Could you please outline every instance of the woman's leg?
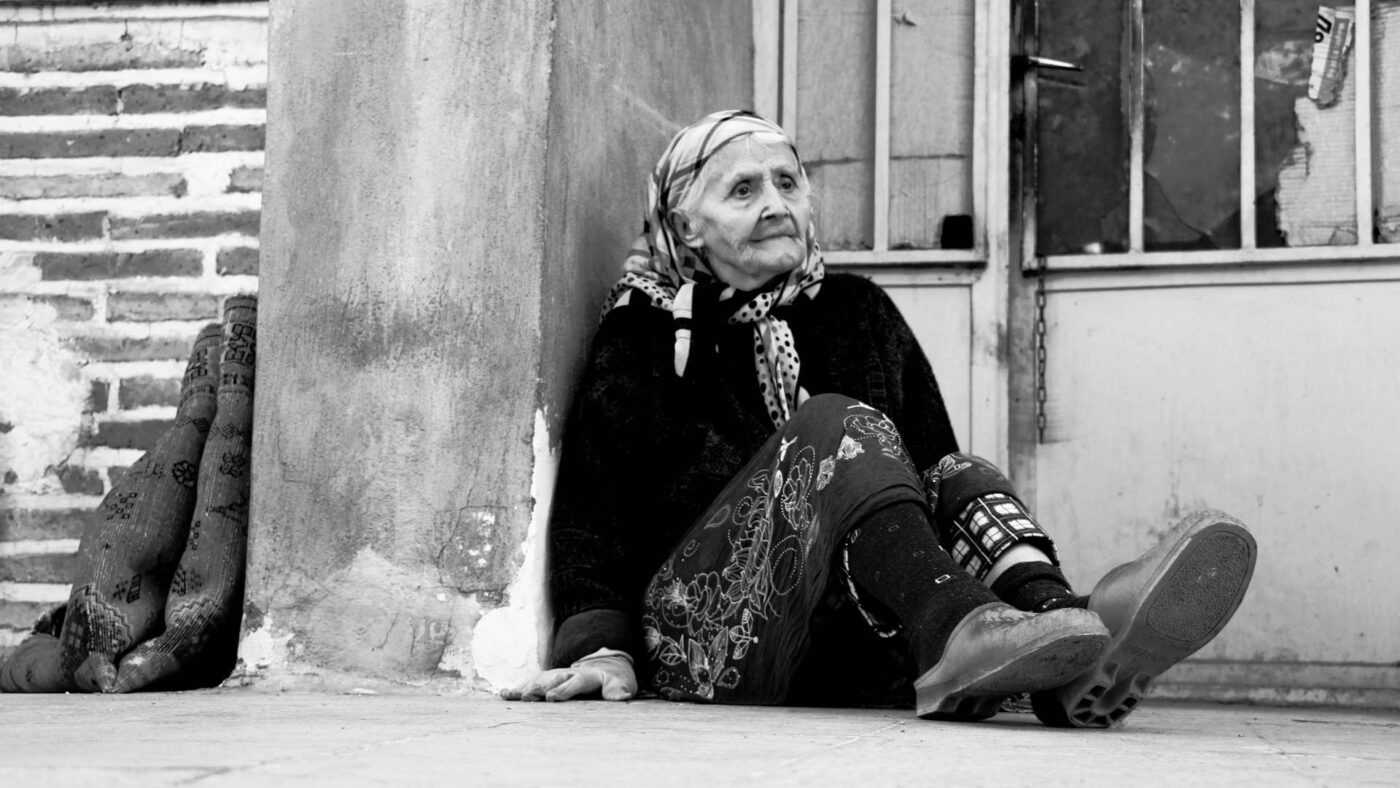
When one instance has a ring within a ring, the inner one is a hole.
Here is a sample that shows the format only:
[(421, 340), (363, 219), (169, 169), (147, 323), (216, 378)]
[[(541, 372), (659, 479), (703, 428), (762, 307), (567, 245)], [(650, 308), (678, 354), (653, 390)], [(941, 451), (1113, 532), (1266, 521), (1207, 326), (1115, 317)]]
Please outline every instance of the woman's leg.
[(1040, 616), (1011, 608), (965, 571), (939, 546), (924, 505), (903, 501), (877, 511), (858, 523), (847, 541), (845, 564), (860, 599), (873, 599), (893, 612), (909, 640), (918, 678), (913, 682), (919, 716), (972, 720), (993, 716), (1008, 695), (1058, 686), (1086, 668), (1100, 654), (1107, 634), (1096, 616), (1082, 610), (1064, 610)]
[(941, 543), (964, 569), (986, 585), (1000, 599), (1022, 610), (1037, 612), (1066, 607), (1084, 607), (1084, 598), (1076, 596), (1059, 568), (1051, 538), (1021, 502), (1009, 480), (997, 467), (979, 457), (963, 453), (949, 454), (921, 475), (925, 491), (934, 511), (934, 523)]
[(922, 502), (922, 489), (903, 459), (903, 447), (854, 438), (843, 426), (848, 418), (875, 412), (846, 396), (818, 395), (806, 401), (729, 482), (652, 577), (642, 599), (642, 622), (648, 657), (640, 667), (641, 677), (667, 699), (776, 704), (786, 701), (793, 671), (807, 650), (811, 617), (825, 597), (836, 556), (850, 527), (871, 512), (900, 501)]
[[(1076, 610), (1075, 632), (1065, 632), (1054, 616), (1027, 628), (1017, 623), (1032, 617), (1004, 615), (1009, 610), (952, 562), (933, 537), (921, 486), (892, 423), (876, 410), (843, 396), (812, 397), (722, 492), (653, 577), (643, 600), (643, 626), (649, 652), (643, 672), (660, 694), (671, 699), (770, 704), (786, 700), (794, 667), (802, 661), (811, 634), (810, 623), (830, 585), (830, 572), (854, 527), (865, 532), (854, 539), (855, 556), (845, 555), (854, 582), (889, 608), (906, 608), (897, 616), (913, 622), (927, 685), (928, 712), (940, 712), (943, 701), (1050, 686), (1041, 659), (1072, 639), (1078, 662), (1061, 654), (1058, 664), (1087, 666), (1107, 636), (1092, 615)], [(924, 540), (923, 560), (902, 561), (910, 550), (904, 536)], [(1004, 614), (986, 615), (989, 605)]]
[(1075, 595), (1058, 567), (1051, 539), (1020, 502), (1006, 477), (990, 463), (970, 455), (952, 454), (922, 476), (933, 507), (941, 541), (964, 568), (988, 585), (997, 597), (1021, 609), (1040, 612), (1066, 608), (1087, 608), (1100, 616), (1113, 636), (1108, 648), (1090, 669), (1058, 688), (1031, 697), (1038, 717), (1049, 725), (1071, 727), (1108, 727), (1132, 712), (1155, 677), (1207, 644), (1225, 625), (1242, 600), (1251, 578), (1257, 550), (1253, 539), (1241, 523), (1219, 512), (1206, 512), (1187, 518), (1142, 557), (1109, 571), (1088, 596)]
[(962, 569), (938, 544), (924, 507), (913, 501), (903, 501), (874, 512), (855, 526), (847, 540), (845, 568), (856, 588), (858, 599), (865, 603), (872, 597), (890, 611), (905, 632), (918, 673), (928, 670), (940, 659), (949, 635), (962, 618), (980, 606), (998, 601), (994, 594)]

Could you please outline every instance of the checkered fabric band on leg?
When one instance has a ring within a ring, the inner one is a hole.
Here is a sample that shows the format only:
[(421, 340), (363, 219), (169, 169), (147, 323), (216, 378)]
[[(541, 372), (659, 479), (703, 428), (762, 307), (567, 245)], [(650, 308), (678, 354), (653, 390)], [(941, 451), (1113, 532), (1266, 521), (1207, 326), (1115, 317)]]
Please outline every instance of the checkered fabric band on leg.
[(1049, 537), (1025, 508), (1013, 497), (1004, 493), (988, 493), (974, 499), (955, 516), (951, 524), (954, 535), (949, 551), (953, 558), (971, 574), (982, 580), (999, 557), (1018, 543), (1031, 542), (1039, 544), (1049, 543)]

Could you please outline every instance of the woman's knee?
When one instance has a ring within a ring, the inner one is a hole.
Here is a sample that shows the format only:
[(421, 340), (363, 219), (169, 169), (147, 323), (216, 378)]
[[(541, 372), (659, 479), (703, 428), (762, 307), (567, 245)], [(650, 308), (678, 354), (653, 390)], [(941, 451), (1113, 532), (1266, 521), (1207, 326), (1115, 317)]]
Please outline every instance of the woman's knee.
[(940, 459), (927, 475), (929, 481), (938, 486), (945, 496), (956, 500), (960, 504), (978, 496), (994, 492), (1015, 495), (1014, 487), (1001, 469), (989, 461), (973, 454), (962, 452), (951, 452)]
[(784, 430), (790, 434), (795, 431), (807, 431), (813, 428), (833, 424), (839, 427), (845, 414), (849, 408), (860, 405), (859, 401), (841, 394), (824, 393), (809, 397), (794, 411), (788, 421), (784, 426)]
[(878, 410), (850, 396), (836, 393), (823, 393), (809, 397), (794, 412), (784, 429), (790, 435), (796, 432), (811, 435), (814, 430), (821, 431), (831, 430), (837, 433), (845, 433), (851, 416), (858, 415), (888, 421), (887, 417)]
[(922, 480), (930, 499), (934, 502), (935, 516), (940, 518), (955, 517), (972, 501), (989, 494), (998, 493), (1016, 497), (1015, 489), (1003, 472), (992, 463), (978, 456), (962, 452), (953, 452), (944, 456), (931, 468), (923, 471)]

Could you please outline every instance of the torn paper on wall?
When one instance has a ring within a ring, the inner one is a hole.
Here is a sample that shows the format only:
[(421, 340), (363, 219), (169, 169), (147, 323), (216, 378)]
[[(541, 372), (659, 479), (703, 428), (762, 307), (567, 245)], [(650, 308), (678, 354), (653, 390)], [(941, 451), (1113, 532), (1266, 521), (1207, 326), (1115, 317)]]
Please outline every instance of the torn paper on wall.
[(1336, 8), (1321, 5), (1318, 11), (1315, 31), (1311, 73), (1308, 85), (1308, 97), (1324, 108), (1334, 106), (1338, 100), (1342, 84), (1346, 76), (1347, 58), (1351, 48), (1353, 37), (1354, 10), (1350, 8)]
[[(1355, 158), (1356, 81), (1347, 75), (1352, 46), (1341, 49), (1335, 100), (1329, 107), (1321, 100), (1327, 97), (1327, 74), (1333, 71), (1325, 65), (1319, 73), (1316, 47), (1312, 76), (1318, 79), (1318, 100), (1313, 101), (1313, 85), (1310, 80), (1309, 98), (1300, 98), (1295, 105), (1299, 142), (1278, 174), (1278, 225), (1290, 246), (1343, 245), (1357, 243)], [(1387, 2), (1373, 5), (1371, 36), (1372, 78), (1372, 177), (1377, 235), (1382, 242), (1400, 241), (1400, 139), (1400, 3)], [(1350, 19), (1351, 8), (1322, 8), (1319, 15), (1318, 38), (1322, 38), (1322, 12), (1334, 11), (1333, 19)], [(1340, 36), (1340, 25), (1334, 23), (1330, 29), (1334, 37)]]

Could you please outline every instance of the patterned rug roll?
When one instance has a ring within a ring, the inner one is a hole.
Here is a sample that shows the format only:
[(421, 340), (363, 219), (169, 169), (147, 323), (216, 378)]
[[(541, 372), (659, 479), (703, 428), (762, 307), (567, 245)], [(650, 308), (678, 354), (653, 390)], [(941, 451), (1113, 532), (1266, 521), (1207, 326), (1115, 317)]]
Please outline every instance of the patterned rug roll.
[(217, 683), (231, 669), (241, 611), (250, 493), (251, 435), (255, 353), (256, 300), (252, 296), (230, 298), (225, 306), (217, 411), (200, 461), (194, 519), (165, 603), (165, 631), (138, 646), (120, 662), (113, 692), (130, 692), (150, 687), (179, 688)]
[(81, 540), (73, 587), (67, 604), (46, 615), (0, 669), (0, 692), (101, 691), (108, 692), (212, 686), (226, 677), (234, 664), (241, 610), (248, 514), (256, 324), (256, 297), (236, 296), (226, 300), (223, 323), (207, 326), (198, 336), (183, 380), (181, 399), (173, 425), (107, 494)]
[(182, 382), (182, 392), (174, 423), (158, 440), (155, 446), (138, 460), (105, 497), (95, 518), (81, 537), (76, 573), (61, 636), (63, 682), (83, 691), (108, 691), (116, 680), (115, 660), (137, 643), (158, 632), (162, 628), (165, 597), (186, 537), (194, 507), (198, 467), (210, 426), (215, 416), (220, 327), (212, 324), (199, 333)]

